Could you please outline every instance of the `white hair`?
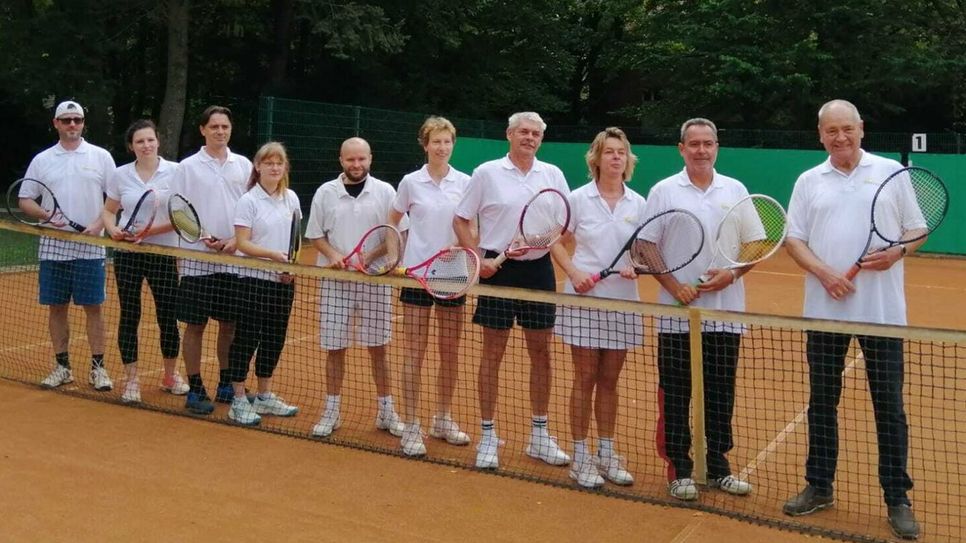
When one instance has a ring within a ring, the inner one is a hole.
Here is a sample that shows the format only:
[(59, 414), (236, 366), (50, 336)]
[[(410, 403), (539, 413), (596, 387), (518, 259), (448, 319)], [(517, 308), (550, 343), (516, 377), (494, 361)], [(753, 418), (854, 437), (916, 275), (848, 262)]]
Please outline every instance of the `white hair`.
[(862, 120), (856, 106), (847, 100), (839, 99), (834, 99), (823, 104), (819, 110), (818, 115), (818, 120), (820, 124), (824, 115), (830, 110), (834, 108), (843, 108), (851, 113), (854, 121), (861, 122)]
[(508, 130), (513, 130), (523, 122), (528, 121), (539, 125), (542, 132), (546, 130), (546, 124), (538, 113), (534, 112), (518, 112), (511, 115), (508, 120)]

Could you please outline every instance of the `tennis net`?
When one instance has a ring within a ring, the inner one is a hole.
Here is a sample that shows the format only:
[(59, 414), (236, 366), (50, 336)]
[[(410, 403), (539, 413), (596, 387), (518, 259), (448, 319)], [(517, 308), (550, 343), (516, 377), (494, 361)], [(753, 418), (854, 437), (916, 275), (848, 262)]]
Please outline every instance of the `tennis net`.
[[(848, 336), (898, 338), (882, 349), (898, 347), (904, 356), (904, 384), (902, 396), (908, 420), (908, 472), (915, 486), (908, 493), (922, 528), (921, 541), (953, 542), (965, 540), (966, 465), (966, 332), (851, 324), (762, 315), (706, 311), (514, 289), (477, 286), (470, 292), (464, 309), (437, 310), (428, 325), (426, 354), (420, 373), (404, 369), (420, 347), (405, 335), (406, 310), (398, 300), (401, 287), (418, 287), (414, 281), (398, 277), (367, 277), (362, 274), (148, 246), (134, 246), (58, 232), (49, 235), (107, 247), (106, 298), (101, 310), (105, 325), (105, 368), (114, 385), (111, 391), (96, 391), (87, 381), (91, 348), (85, 330), (85, 312), (73, 305), (68, 311), (73, 382), (56, 387), (59, 392), (121, 404), (127, 385), (119, 348), (118, 255), (189, 258), (234, 270), (251, 269), (294, 276), (294, 291), (284, 346), (270, 383), (274, 394), (299, 410), (294, 416), (262, 416), (257, 429), (311, 439), (326, 411), (336, 374), (327, 371), (324, 337), (331, 347), (347, 336), (333, 327), (344, 301), (358, 296), (358, 311), (375, 321), (387, 321), (392, 335), (385, 349), (388, 375), (373, 371), (370, 357), (383, 339), (371, 330), (355, 338), (376, 348), (346, 347), (338, 421), (320, 442), (401, 455), (400, 438), (378, 428), (396, 423), (381, 417), (378, 396), (391, 392), (395, 411), (405, 419), (404, 386), (422, 375), (417, 413), (429, 462), (474, 469), (481, 437), (479, 383), (484, 344), (482, 328), (471, 321), (481, 296), (520, 301), (527, 312), (534, 302), (554, 304), (559, 326), (548, 342), (551, 371), (547, 428), (564, 454), (574, 455), (574, 421), (590, 420), (586, 444), (596, 453), (601, 430), (592, 413), (608, 420), (600, 384), (596, 404), (584, 402), (583, 419), (573, 412), (575, 365), (571, 343), (641, 341), (629, 350), (614, 389), (620, 401), (614, 418), (613, 446), (633, 485), (606, 483), (593, 491), (624, 498), (698, 509), (768, 525), (856, 541), (892, 541), (878, 468), (880, 448), (869, 390), (870, 351)], [(0, 293), (5, 316), (0, 339), (0, 377), (37, 385), (55, 368), (46, 308), (37, 304), (39, 266), (35, 250), (41, 229), (0, 221), (0, 233), (27, 247), (3, 263)], [(839, 442), (832, 508), (812, 515), (791, 517), (783, 513), (783, 504), (804, 487), (808, 439), (809, 369), (805, 353), (809, 332), (815, 345), (844, 336), (843, 384), (837, 412)], [(500, 365), (494, 422), (499, 441), (496, 473), (576, 489), (570, 468), (531, 458), (534, 408), (532, 365), (526, 334), (513, 327)], [(141, 285), (140, 323), (135, 349), (142, 408), (186, 415), (185, 398), (162, 391), (162, 346), (171, 355), (171, 338), (164, 339), (149, 285)], [(729, 373), (711, 363), (702, 373), (699, 352), (719, 354), (729, 346), (690, 333), (662, 346), (690, 363), (667, 371), (662, 384), (658, 370), (658, 324), (669, 317), (684, 323), (717, 322), (721, 331), (741, 331), (733, 399), (719, 392)], [(687, 502), (668, 495), (669, 467), (661, 455), (673, 457), (678, 475), (683, 470), (668, 417), (672, 396), (679, 398), (692, 390), (692, 416), (685, 421), (698, 497)], [(220, 378), (216, 339), (219, 323), (209, 323), (202, 345), (202, 376), (212, 398)], [(737, 496), (705, 485), (723, 466), (713, 452), (726, 450), (730, 473), (753, 486), (749, 495)], [(440, 393), (440, 336), (459, 339), (451, 399)], [(450, 427), (433, 425), (434, 416), (446, 411), (472, 441), (464, 447), (431, 436)], [(880, 422), (886, 455), (894, 455), (902, 433)], [(217, 404), (207, 421), (232, 424), (229, 404)], [(287, 304), (271, 295), (255, 302), (284, 314)], [(259, 390), (254, 362), (246, 382), (253, 395)], [(732, 439), (721, 438), (730, 400)], [(226, 292), (223, 303), (233, 305), (244, 289)], [(342, 285), (325, 298), (323, 284)], [(312, 262), (315, 256), (305, 249), (301, 262)], [(176, 368), (184, 376), (180, 352)]]

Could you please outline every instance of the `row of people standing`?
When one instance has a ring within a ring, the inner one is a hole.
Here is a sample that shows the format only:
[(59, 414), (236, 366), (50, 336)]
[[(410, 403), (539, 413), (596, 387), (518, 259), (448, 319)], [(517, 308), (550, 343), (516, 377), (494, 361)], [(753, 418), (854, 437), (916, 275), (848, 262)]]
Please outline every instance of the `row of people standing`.
[[(337, 266), (366, 229), (378, 223), (411, 221), (405, 264), (411, 264), (454, 242), (480, 251), (482, 283), (554, 291), (556, 286), (550, 253), (567, 274), (569, 290), (598, 296), (638, 299), (631, 269), (592, 286), (588, 273), (606, 266), (612, 256), (602, 238), (617, 239), (642, 218), (676, 206), (694, 211), (710, 233), (726, 207), (748, 193), (742, 184), (713, 170), (718, 146), (716, 126), (706, 119), (692, 119), (683, 124), (679, 147), (685, 170), (656, 184), (646, 200), (627, 186), (636, 159), (623, 132), (608, 128), (596, 138), (587, 156), (592, 182), (570, 194), (577, 250), (572, 258), (562, 246), (518, 255), (500, 267), (493, 260), (512, 240), (517, 214), (531, 194), (546, 187), (570, 193), (561, 170), (536, 158), (546, 125), (538, 115), (529, 111), (509, 117), (507, 157), (480, 165), (470, 178), (448, 166), (456, 131), (445, 119), (430, 119), (420, 133), (428, 164), (402, 181), (399, 192), (369, 175), (372, 154), (364, 139), (346, 140), (339, 154), (344, 173), (316, 191), (306, 235), (319, 251), (319, 264)], [(618, 403), (616, 383), (628, 349), (640, 344), (640, 325), (631, 319), (618, 327), (612, 314), (557, 312), (554, 305), (481, 296), (472, 320), (484, 329), (478, 384), (482, 428), (475, 464), (482, 469), (499, 467), (499, 442), (494, 421), (499, 390), (499, 370), (514, 321), (522, 326), (530, 361), (531, 435), (525, 453), (555, 466), (572, 462), (550, 434), (548, 416), (551, 369), (549, 342), (554, 326), (572, 348), (575, 370), (570, 413), (575, 456), (570, 475), (582, 486), (599, 487), (606, 478), (620, 485), (634, 482), (614, 447), (614, 429)], [(165, 363), (165, 382), (173, 393), (187, 392), (186, 408), (199, 415), (214, 409), (200, 378), (200, 344), (209, 316), (220, 321), (218, 348), (221, 376), (216, 399), (232, 401), (231, 419), (253, 425), (261, 414), (290, 415), (297, 411), (270, 392), (271, 373), (284, 338), (293, 286), (279, 275), (238, 289), (237, 270), (185, 260), (176, 297), (154, 288)], [(464, 300), (443, 304), (409, 288), (402, 292), (406, 348), (403, 376), (405, 421), (395, 414), (385, 347), (389, 340), (390, 291), (385, 287), (324, 281), (322, 343), (326, 353), (326, 408), (311, 434), (325, 437), (340, 427), (341, 386), (354, 317), (361, 319), (354, 338), (368, 348), (378, 397), (376, 427), (400, 437), (404, 453), (417, 456), (426, 452), (416, 414), (432, 304), (436, 306), (441, 358), (438, 403), (429, 434), (459, 445), (470, 441), (450, 415), (456, 367)], [(206, 250), (284, 260), (283, 245), (258, 236), (257, 220), (266, 200), (289, 211), (298, 209), (298, 199), (287, 188), (288, 161), (281, 146), (267, 150), (254, 166), (228, 150), (230, 111), (216, 107), (207, 109), (200, 125), (206, 147), (174, 169), (170, 189), (208, 202), (199, 213), (219, 241), (202, 241)], [(819, 173), (806, 172), (798, 182), (791, 206), (791, 254), (825, 290), (807, 289), (806, 308), (829, 305), (822, 295), (862, 308), (871, 303), (851, 282), (830, 274), (828, 266), (811, 250), (814, 204), (802, 201), (809, 179), (831, 172), (850, 178), (864, 164), (894, 168), (860, 149), (862, 123), (853, 105), (833, 100), (819, 114), (819, 131), (830, 157)], [(658, 447), (668, 466), (669, 494), (683, 500), (695, 499), (688, 421), (690, 386), (687, 326), (675, 319), (661, 318), (658, 339), (659, 396)], [(705, 322), (702, 331), (707, 391), (709, 485), (739, 496), (751, 492), (751, 484), (733, 476), (726, 455), (733, 446), (731, 422), (741, 329), (727, 323)], [(912, 484), (905, 471), (905, 421), (901, 398), (901, 349), (891, 343), (881, 349), (893, 370), (898, 363), (899, 386), (879, 393), (874, 408), (893, 418), (879, 436), (889, 521), (898, 534), (918, 532), (906, 493)], [(743, 274), (749, 270), (709, 270), (710, 279), (693, 287), (710, 264), (710, 251), (683, 272), (659, 276), (661, 301), (740, 311), (744, 309)], [(806, 514), (830, 505), (836, 448), (810, 423), (808, 487), (784, 507), (787, 514)], [(810, 333), (809, 361), (812, 386), (809, 414), (834, 427), (835, 380), (841, 381), (841, 347), (831, 353)], [(106, 187), (108, 206), (87, 230), (96, 234), (111, 212), (124, 207), (123, 182), (147, 182), (171, 169), (155, 155), (145, 150), (143, 163), (136, 143), (149, 127), (139, 127), (128, 136), (139, 159)], [(65, 345), (66, 301), (46, 289), (42, 262), (40, 302), (51, 306), (51, 330), (58, 366), (44, 383), (53, 387), (71, 380)], [(103, 366), (103, 328), (96, 298), (86, 286), (72, 293), (87, 312), (92, 358), (91, 383), (100, 390), (111, 388)], [(53, 153), (84, 155), (89, 146), (79, 137), (84, 111), (74, 102), (75, 109), (54, 115), (62, 147)], [(171, 283), (171, 260), (144, 272), (145, 263), (122, 258), (118, 292), (136, 282)], [(122, 301), (122, 334), (119, 343), (130, 383), (136, 382), (136, 304)], [(173, 298), (178, 318), (187, 323), (183, 349), (188, 377), (187, 388), (173, 370), (176, 347), (168, 309)], [(277, 314), (257, 314), (244, 334), (234, 334), (240, 298), (249, 306), (276, 307)], [(901, 266), (893, 267), (902, 255), (918, 247), (905, 247), (902, 254), (870, 257), (869, 267), (901, 277)], [(258, 352), (259, 394), (250, 402), (243, 390), (250, 357)], [(591, 454), (586, 440), (592, 411), (597, 416), (597, 454)], [(827, 379), (818, 369), (831, 360), (839, 372)], [(847, 150), (851, 170), (839, 164)], [(86, 153), (107, 164), (99, 150)], [(270, 227), (288, 233), (280, 220)], [(894, 385), (895, 374), (883, 378)]]

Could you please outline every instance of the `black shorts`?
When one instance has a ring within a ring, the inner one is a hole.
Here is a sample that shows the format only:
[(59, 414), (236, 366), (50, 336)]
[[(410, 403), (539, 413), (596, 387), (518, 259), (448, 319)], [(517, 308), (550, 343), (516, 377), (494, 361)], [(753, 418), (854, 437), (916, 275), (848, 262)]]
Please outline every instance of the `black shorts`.
[[(520, 326), (527, 329), (545, 329), (554, 327), (556, 308), (554, 304), (496, 297), (480, 296), (473, 319), (474, 323), (493, 329), (508, 329), (512, 327), (515, 319)], [(524, 288), (554, 292), (557, 288), (551, 257), (548, 254), (541, 258), (527, 261), (506, 260), (494, 276), (480, 280), (480, 284)], [(484, 258), (494, 258), (498, 253), (487, 251)]]
[(402, 303), (422, 307), (432, 307), (434, 304), (440, 307), (457, 307), (465, 305), (466, 299), (466, 295), (451, 299), (443, 299), (435, 298), (423, 289), (407, 287), (402, 287), (399, 298)]
[(211, 318), (221, 322), (234, 323), (238, 318), (239, 297), (241, 292), (240, 279), (236, 275), (224, 273), (218, 273), (202, 276), (185, 276), (181, 278), (178, 290), (178, 321), (190, 324), (204, 324)]

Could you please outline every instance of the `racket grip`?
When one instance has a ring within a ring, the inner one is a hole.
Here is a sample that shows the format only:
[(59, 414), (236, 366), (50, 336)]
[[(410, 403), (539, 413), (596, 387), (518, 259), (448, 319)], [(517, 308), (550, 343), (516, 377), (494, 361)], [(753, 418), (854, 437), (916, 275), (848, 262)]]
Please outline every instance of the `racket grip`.
[(82, 232), (86, 230), (87, 229), (83, 226), (73, 221), (69, 221), (68, 223), (72, 228), (78, 232)]
[(614, 273), (609, 270), (604, 270), (592, 275), (591, 278), (592, 282), (595, 284), (599, 282), (604, 279), (612, 273)]
[(851, 281), (853, 280), (861, 269), (858, 262), (851, 267), (845, 275), (845, 278)]
[(506, 252), (502, 252), (493, 259), (493, 265), (496, 267), (500, 267), (507, 259), (507, 257)]

